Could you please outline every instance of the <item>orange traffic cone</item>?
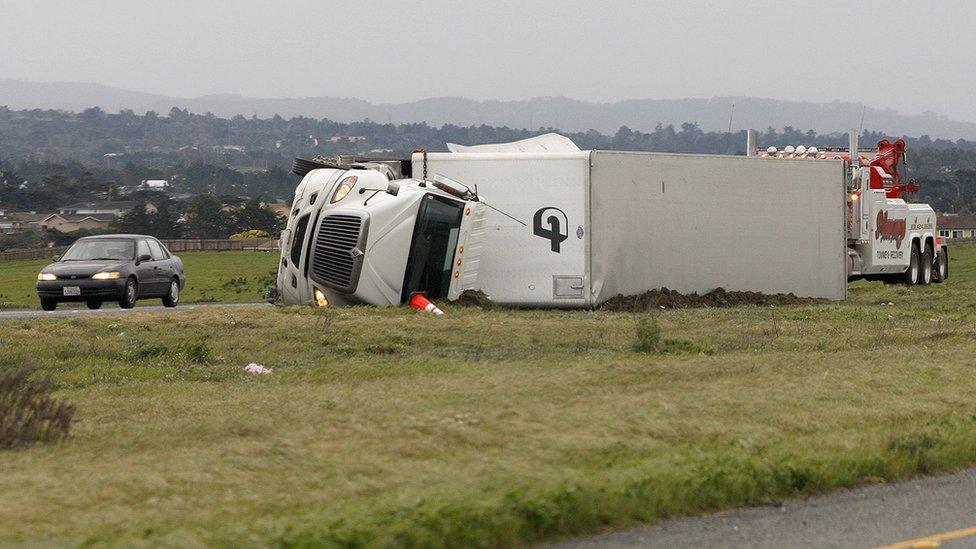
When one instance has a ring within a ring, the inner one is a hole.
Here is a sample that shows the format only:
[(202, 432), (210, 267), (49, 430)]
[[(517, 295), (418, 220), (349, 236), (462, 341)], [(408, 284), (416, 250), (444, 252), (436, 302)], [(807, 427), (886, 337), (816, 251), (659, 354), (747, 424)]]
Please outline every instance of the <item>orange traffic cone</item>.
[(444, 315), (444, 312), (431, 302), (422, 294), (419, 293), (412, 296), (409, 302), (410, 306), (415, 309), (428, 312), (437, 315)]

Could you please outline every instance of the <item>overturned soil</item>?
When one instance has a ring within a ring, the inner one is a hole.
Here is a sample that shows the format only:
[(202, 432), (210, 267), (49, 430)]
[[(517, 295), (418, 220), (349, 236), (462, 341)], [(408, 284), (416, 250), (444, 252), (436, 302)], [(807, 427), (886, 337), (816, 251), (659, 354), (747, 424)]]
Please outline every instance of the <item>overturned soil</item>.
[(599, 308), (603, 310), (630, 312), (641, 312), (658, 309), (705, 307), (730, 307), (752, 305), (760, 306), (781, 305), (796, 305), (825, 302), (818, 298), (802, 298), (791, 294), (766, 294), (748, 291), (728, 291), (720, 287), (701, 295), (697, 293), (685, 294), (665, 288), (661, 288), (636, 295), (626, 296), (619, 294), (601, 304)]
[(479, 307), (484, 310), (488, 310), (492, 308), (494, 304), (488, 296), (484, 292), (477, 290), (465, 290), (459, 295), (458, 299), (448, 302), (452, 305), (466, 307)]

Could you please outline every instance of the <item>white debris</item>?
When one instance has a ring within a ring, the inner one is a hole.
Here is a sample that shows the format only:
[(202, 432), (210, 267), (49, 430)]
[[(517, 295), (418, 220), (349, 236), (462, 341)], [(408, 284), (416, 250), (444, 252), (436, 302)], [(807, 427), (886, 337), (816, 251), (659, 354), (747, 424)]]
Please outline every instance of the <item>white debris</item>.
[(256, 375), (264, 375), (271, 374), (273, 370), (264, 366), (260, 364), (254, 363), (250, 363), (243, 369), (247, 372)]
[(887, 304), (888, 306), (892, 306), (895, 304), (892, 302), (888, 302)]
[(894, 317), (893, 315), (889, 314), (888, 317), (889, 319), (893, 319)]

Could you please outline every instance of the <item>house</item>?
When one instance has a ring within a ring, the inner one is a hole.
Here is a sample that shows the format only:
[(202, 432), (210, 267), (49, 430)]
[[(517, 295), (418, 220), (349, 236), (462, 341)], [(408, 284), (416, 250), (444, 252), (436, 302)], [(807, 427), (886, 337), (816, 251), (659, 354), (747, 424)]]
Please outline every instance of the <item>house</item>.
[(42, 228), (40, 224), (43, 219), (51, 214), (38, 214), (35, 212), (13, 212), (4, 218), (8, 221), (3, 222), (0, 226), (5, 234), (10, 234), (19, 233), (28, 230), (38, 230)]
[(68, 233), (80, 230), (107, 230), (113, 222), (117, 220), (118, 216), (111, 214), (58, 214), (50, 214), (43, 218), (39, 223), (40, 227), (46, 229), (55, 230), (64, 233)]
[(73, 204), (59, 208), (58, 214), (65, 215), (88, 214), (111, 214), (119, 218), (138, 204), (134, 201), (105, 201), (103, 202), (83, 202)]
[(154, 190), (163, 190), (167, 189), (170, 185), (168, 180), (143, 180), (141, 183), (141, 188), (145, 189)]
[(937, 226), (940, 236), (950, 239), (971, 238), (976, 238), (976, 215), (972, 214), (944, 213), (937, 213)]

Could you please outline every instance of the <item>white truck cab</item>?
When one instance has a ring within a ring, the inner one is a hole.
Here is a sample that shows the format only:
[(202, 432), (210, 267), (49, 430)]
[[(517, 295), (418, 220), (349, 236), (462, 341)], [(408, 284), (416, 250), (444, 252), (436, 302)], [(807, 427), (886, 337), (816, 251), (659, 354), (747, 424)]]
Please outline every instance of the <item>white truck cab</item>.
[[(445, 298), (454, 299), (476, 281), (480, 233), (485, 206), (463, 186), (446, 181), (428, 182), (411, 179), (394, 179), (394, 173), (382, 164), (363, 163), (313, 169), (306, 174), (297, 189), (287, 227), (281, 234), (281, 258), (277, 280), (278, 297), (285, 303), (316, 303), (321, 306), (366, 304), (379, 306), (404, 304), (414, 293), (423, 293), (432, 299)], [(404, 250), (408, 250), (406, 265), (403, 260)]]

